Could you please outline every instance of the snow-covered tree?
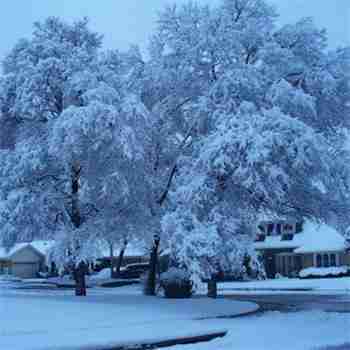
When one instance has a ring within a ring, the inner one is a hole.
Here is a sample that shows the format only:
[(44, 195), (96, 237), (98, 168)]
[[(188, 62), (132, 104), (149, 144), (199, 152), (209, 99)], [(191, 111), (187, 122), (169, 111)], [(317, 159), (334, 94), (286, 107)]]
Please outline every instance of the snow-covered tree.
[[(345, 184), (350, 169), (344, 169), (340, 148), (340, 130), (347, 127), (349, 84), (347, 48), (328, 53), (326, 32), (316, 29), (311, 19), (304, 19), (294, 24), (277, 29), (274, 23), (275, 11), (266, 2), (258, 0), (226, 0), (218, 7), (210, 10), (191, 3), (180, 9), (170, 8), (159, 18), (160, 29), (156, 37), (156, 66), (163, 62), (161, 72), (165, 78), (175, 69), (180, 71), (172, 81), (172, 98), (177, 98), (177, 87), (184, 93), (181, 83), (195, 84), (201, 81), (200, 88), (192, 87), (196, 94), (189, 93), (190, 100), (181, 110), (185, 126), (192, 129), (187, 145), (177, 163), (177, 172), (170, 197), (172, 208), (163, 218), (163, 229), (168, 238), (174, 259), (189, 269), (196, 276), (207, 277), (220, 270), (240, 268), (246, 255), (254, 255), (251, 244), (257, 222), (261, 216), (274, 218), (309, 217), (343, 227), (345, 214), (350, 209)], [(214, 64), (208, 56), (211, 48), (208, 39), (213, 46), (216, 60)], [(211, 79), (199, 67), (211, 66)], [(187, 81), (176, 82), (184, 76), (179, 73), (188, 72)], [(209, 35), (206, 23), (215, 23)], [(196, 21), (188, 20), (196, 13)]]
[[(43, 23), (36, 24), (32, 39), (21, 41), (5, 60), (2, 84), (1, 115), (3, 120), (14, 120), (14, 135), (13, 148), (2, 151), (1, 217), (4, 224), (0, 238), (11, 243), (17, 240), (25, 240), (37, 236), (54, 238), (57, 242), (54, 256), (62, 261), (95, 256), (98, 241), (114, 235), (116, 241), (126, 236), (127, 231), (135, 232), (142, 227), (141, 234), (146, 234), (149, 211), (148, 187), (146, 174), (148, 166), (147, 155), (150, 139), (151, 117), (141, 102), (137, 90), (128, 84), (134, 67), (129, 60), (137, 54), (112, 52), (101, 53), (99, 49), (101, 42), (100, 36), (89, 31), (86, 19), (70, 25), (55, 18), (50, 18)], [(67, 251), (71, 254), (65, 257)]]

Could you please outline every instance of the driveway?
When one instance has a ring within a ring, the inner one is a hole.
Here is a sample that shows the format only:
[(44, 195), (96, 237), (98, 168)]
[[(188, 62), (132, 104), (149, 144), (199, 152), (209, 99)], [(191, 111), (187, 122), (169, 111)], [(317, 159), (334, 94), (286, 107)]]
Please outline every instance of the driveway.
[(261, 306), (261, 311), (278, 311), (287, 312), (305, 310), (321, 310), (329, 312), (341, 312), (350, 313), (350, 294), (346, 293), (337, 295), (329, 295), (323, 294), (319, 295), (313, 294), (294, 293), (290, 294), (279, 294), (275, 292), (268, 294), (236, 292), (222, 297), (242, 301), (249, 301), (257, 303)]

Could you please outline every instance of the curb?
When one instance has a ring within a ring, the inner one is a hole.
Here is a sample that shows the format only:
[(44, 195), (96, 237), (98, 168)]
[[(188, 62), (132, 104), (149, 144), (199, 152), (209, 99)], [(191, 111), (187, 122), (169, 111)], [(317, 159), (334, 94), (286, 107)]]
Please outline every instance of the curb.
[(191, 344), (210, 341), (214, 339), (219, 338), (226, 336), (228, 331), (224, 330), (226, 331), (209, 333), (195, 336), (187, 337), (181, 337), (163, 340), (154, 342), (146, 343), (134, 344), (122, 346), (104, 348), (98, 349), (101, 350), (149, 350), (167, 347), (178, 345), (182, 345)]
[[(193, 320), (204, 320), (223, 319), (230, 319), (248, 316), (261, 312), (261, 306), (256, 302), (250, 302), (256, 304), (256, 306), (257, 306), (255, 310), (248, 311), (243, 313), (244, 312), (237, 314), (232, 315), (228, 315), (209, 317), (197, 318)], [(226, 296), (223, 296), (223, 298), (226, 298)]]

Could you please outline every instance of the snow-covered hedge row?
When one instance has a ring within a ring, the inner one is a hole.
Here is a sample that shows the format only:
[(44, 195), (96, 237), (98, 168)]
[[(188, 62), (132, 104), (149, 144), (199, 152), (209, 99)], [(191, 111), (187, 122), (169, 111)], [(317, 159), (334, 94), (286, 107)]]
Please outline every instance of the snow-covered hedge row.
[(299, 272), (299, 278), (316, 277), (337, 276), (340, 276), (347, 275), (350, 271), (349, 267), (345, 266), (341, 266), (339, 267), (330, 267), (324, 268), (326, 267), (318, 268), (312, 267), (304, 269)]

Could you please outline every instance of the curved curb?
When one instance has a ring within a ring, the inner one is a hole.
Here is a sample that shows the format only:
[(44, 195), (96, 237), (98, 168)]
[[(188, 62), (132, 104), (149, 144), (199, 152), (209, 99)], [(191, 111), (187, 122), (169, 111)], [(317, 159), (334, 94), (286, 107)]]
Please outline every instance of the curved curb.
[[(261, 311), (261, 307), (258, 303), (252, 302), (248, 302), (256, 305), (256, 308), (253, 310), (248, 311), (239, 313), (240, 314), (226, 315), (217, 316), (209, 317), (195, 318), (194, 320), (210, 320), (219, 319), (229, 319), (242, 317), (251, 316), (251, 315), (259, 313)], [(232, 300), (235, 301), (237, 300)]]
[(207, 342), (217, 338), (225, 337), (228, 331), (224, 330), (225, 331), (202, 334), (194, 336), (186, 337), (171, 338), (164, 340), (153, 342), (130, 345), (116, 347), (112, 347), (97, 349), (100, 350), (149, 350), (179, 345), (194, 344), (194, 343)]

